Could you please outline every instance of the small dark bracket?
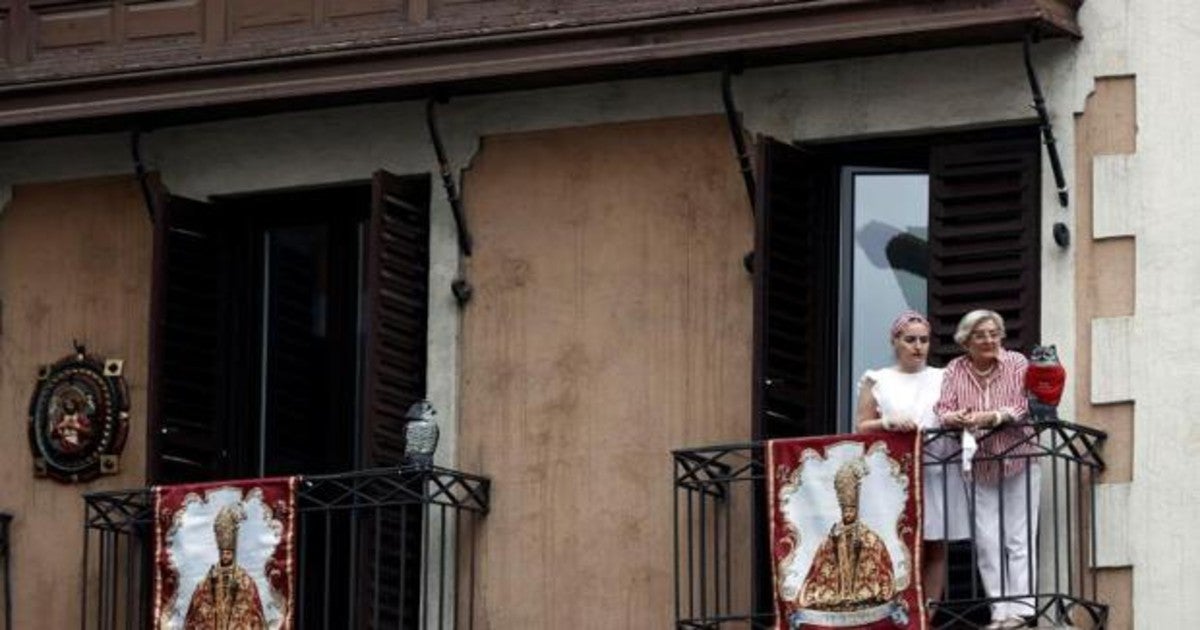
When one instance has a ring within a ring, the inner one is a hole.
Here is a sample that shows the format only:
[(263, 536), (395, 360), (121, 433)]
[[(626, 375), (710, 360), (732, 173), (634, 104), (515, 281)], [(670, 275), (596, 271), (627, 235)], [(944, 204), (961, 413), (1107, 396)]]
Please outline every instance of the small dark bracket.
[(135, 173), (151, 223), (154, 223), (157, 213), (156, 195), (152, 191), (148, 173), (144, 164), (141, 148), (141, 132), (138, 128), (131, 132), (130, 142), (132, 159), (134, 164)]
[(1067, 209), (1069, 200), (1069, 195), (1049, 116), (1040, 84), (1032, 63), (1031, 54), (1031, 49), (1035, 34), (1031, 32), (1026, 35), (1023, 44), (1023, 55), (1026, 74), (1033, 97), (1033, 107), (1038, 115), (1043, 141), (1046, 147), (1057, 189), (1059, 202), (1062, 208)]
[(438, 102), (445, 103), (448, 99), (431, 98), (427, 103), (426, 111), (427, 125), (435, 151), (441, 176), (448, 200), (450, 204), (456, 225), (459, 245), (464, 255), (468, 257), (472, 256), (472, 240), (465, 219), (462, 207), (462, 201), (453, 176), (438, 127), (436, 107)]
[(463, 278), (458, 278), (451, 282), (451, 291), (456, 300), (457, 304), (461, 307), (466, 305), (471, 299), (473, 295), (473, 288), (469, 281)]
[(732, 74), (740, 74), (741, 70), (736, 64), (729, 64), (723, 72), (721, 85), (725, 114), (734, 145), (740, 169), (750, 203), (751, 212), (753, 213), (756, 200), (756, 185), (751, 161), (746, 144), (741, 121), (741, 114), (737, 111), (732, 90)]

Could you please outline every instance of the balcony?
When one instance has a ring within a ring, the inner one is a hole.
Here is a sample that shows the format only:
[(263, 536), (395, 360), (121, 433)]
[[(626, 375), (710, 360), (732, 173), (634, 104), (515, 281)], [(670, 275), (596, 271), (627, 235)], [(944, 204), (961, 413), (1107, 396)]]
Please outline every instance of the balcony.
[[(474, 610), (477, 529), (488, 510), (490, 480), (438, 467), (407, 466), (302, 477), (296, 494), (296, 628), (454, 628), (468, 626)], [(150, 572), (153, 542), (153, 494), (149, 487), (135, 490), (86, 494), (84, 553), (80, 605), (83, 630), (150, 627), (152, 576)]]
[(303, 106), (506, 89), (714, 69), (735, 55), (748, 64), (784, 63), (918, 49), (1019, 41), (1032, 30), (1048, 37), (1081, 35), (1075, 17), (1081, 0), (847, 0), (836, 2), (797, 0), (274, 0), (0, 0), (0, 130), (41, 133), (103, 123), (108, 126), (151, 125), (235, 114), (235, 109), (255, 102), (259, 111), (288, 111)]
[[(993, 458), (975, 458), (975, 462), (1018, 458), (1037, 463), (1041, 473), (1041, 515), (1037, 522), (1025, 518), (1025, 527), (1031, 532), (1037, 569), (1029, 593), (1002, 592), (998, 597), (987, 597), (975, 567), (975, 545), (971, 539), (950, 544), (947, 572), (947, 598), (933, 605), (935, 630), (981, 629), (989, 623), (989, 608), (997, 602), (1029, 602), (1025, 615), (1037, 627), (1105, 629), (1109, 608), (1097, 599), (1096, 575), (1092, 568), (1096, 552), (1095, 482), (1104, 465), (1100, 453), (1105, 433), (1063, 421), (1041, 421), (1028, 424), (1033, 429), (1026, 441)], [(675, 522), (675, 616), (677, 629), (775, 628), (765, 512), (764, 442), (676, 450), (674, 454)], [(936, 458), (926, 452), (926, 472), (961, 462), (961, 452), (955, 449)], [(927, 445), (945, 436), (958, 442), (958, 431), (927, 431), (924, 441)], [(1022, 444), (1033, 445), (1032, 453), (1009, 456)], [(974, 492), (968, 485), (969, 509), (975, 508)], [(1003, 521), (1005, 506), (1001, 500), (999, 517)]]

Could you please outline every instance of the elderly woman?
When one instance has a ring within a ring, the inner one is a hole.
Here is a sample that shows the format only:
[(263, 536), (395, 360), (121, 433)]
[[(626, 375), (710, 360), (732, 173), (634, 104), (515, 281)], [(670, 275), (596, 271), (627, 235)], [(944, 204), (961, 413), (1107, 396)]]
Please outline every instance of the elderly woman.
[[(859, 382), (859, 396), (857, 410), (859, 431), (912, 431), (941, 427), (933, 409), (942, 391), (943, 369), (927, 366), (931, 329), (926, 317), (914, 311), (907, 311), (896, 317), (889, 331), (895, 358), (894, 365), (865, 372)], [(926, 598), (938, 600), (942, 599), (946, 578), (946, 541), (970, 538), (966, 497), (959, 464), (932, 465), (927, 461), (923, 471), (924, 516), (922, 580)], [(938, 461), (945, 459), (953, 445), (940, 442), (929, 445), (926, 451), (927, 460)]]
[[(1031, 428), (1021, 422), (1027, 417), (1027, 400), (1023, 383), (1028, 362), (1021, 354), (1005, 350), (1001, 344), (1005, 336), (1004, 320), (998, 313), (988, 310), (976, 310), (965, 315), (959, 323), (954, 338), (966, 351), (966, 355), (954, 359), (947, 365), (936, 413), (944, 426), (961, 428), (980, 437), (970, 491), (974, 498), (974, 516), (978, 569), (988, 596), (994, 598), (1030, 595), (1036, 569), (1030, 556), (1031, 535), (1037, 528), (1040, 471), (1036, 463), (1022, 456), (1034, 452)], [(992, 605), (992, 629), (1023, 628), (1026, 624), (1024, 616), (1033, 616), (1034, 610), (1032, 598), (1018, 597)]]

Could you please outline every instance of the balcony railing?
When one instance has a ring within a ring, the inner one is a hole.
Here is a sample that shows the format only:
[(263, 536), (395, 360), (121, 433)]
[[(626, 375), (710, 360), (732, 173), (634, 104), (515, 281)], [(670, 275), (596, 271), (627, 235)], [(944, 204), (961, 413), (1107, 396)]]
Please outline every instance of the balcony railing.
[[(298, 629), (361, 628), (468, 628), (474, 615), (474, 582), (477, 566), (475, 542), (480, 521), (489, 509), (489, 479), (438, 467), (408, 466), (302, 477), (297, 492), (296, 547), (297, 551), (296, 616)], [(86, 494), (81, 611), (82, 629), (150, 628), (152, 593), (153, 493), (148, 489)]]
[(0, 599), (0, 618), (3, 622), (3, 630), (12, 630), (12, 592), (10, 566), (10, 540), (9, 529), (12, 519), (10, 514), (0, 512)]
[[(1107, 624), (1108, 607), (1098, 600), (1096, 575), (1092, 567), (1096, 551), (1095, 482), (1104, 465), (1100, 453), (1106, 433), (1057, 419), (1030, 423), (1027, 439), (990, 458), (975, 457), (974, 461), (1024, 459), (1027, 464), (1021, 477), (1031, 488), (1024, 505), (999, 505), (999, 522), (1003, 523), (1006, 510), (1021, 509), (1022, 525), (1030, 533), (1032, 562), (1029, 592), (1001, 592), (989, 598), (976, 571), (976, 529), (972, 526), (969, 540), (949, 544), (946, 598), (932, 604), (935, 630), (979, 629), (989, 624), (990, 608), (999, 602), (1011, 602), (1032, 625), (1102, 630)], [(774, 628), (775, 620), (767, 539), (764, 442), (679, 449), (673, 453), (675, 500), (675, 616), (677, 629)], [(962, 462), (958, 447), (947, 449), (926, 448), (925, 472), (945, 470)], [(927, 431), (924, 440), (927, 446), (944, 439), (959, 444), (959, 431)], [(966, 491), (969, 513), (975, 514), (977, 481), (968, 481)], [(1040, 518), (1023, 518), (1030, 513), (1029, 497), (1040, 497)], [(1038, 470), (1040, 482), (1028, 471)]]

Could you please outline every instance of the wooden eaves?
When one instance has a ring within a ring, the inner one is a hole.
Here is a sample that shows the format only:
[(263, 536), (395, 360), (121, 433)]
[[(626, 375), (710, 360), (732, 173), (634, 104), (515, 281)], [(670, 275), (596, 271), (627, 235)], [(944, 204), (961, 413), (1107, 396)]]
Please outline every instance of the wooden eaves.
[[(1081, 37), (1075, 16), (1081, 0), (820, 0), (705, 2), (705, 10), (680, 10), (680, 0), (661, 2), (669, 10), (620, 15), (610, 11), (493, 27), (411, 30), (337, 43), (321, 42), (255, 50), (207, 47), (206, 54), (163, 58), (158, 64), (134, 63), (77, 71), (0, 64), (0, 138), (142, 125), (149, 126), (348, 103), (423, 97), (433, 94), (464, 94), (716, 69), (734, 57), (748, 66), (798, 62), (912, 50), (1018, 41), (1032, 30), (1045, 37)], [(8, 20), (10, 45), (18, 25)], [(15, 0), (0, 0), (0, 10)]]

